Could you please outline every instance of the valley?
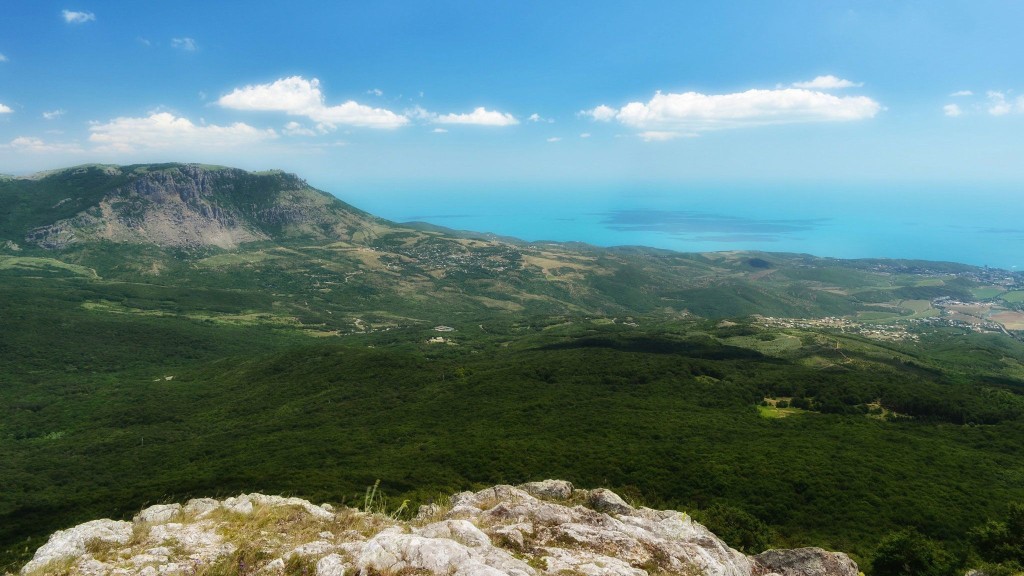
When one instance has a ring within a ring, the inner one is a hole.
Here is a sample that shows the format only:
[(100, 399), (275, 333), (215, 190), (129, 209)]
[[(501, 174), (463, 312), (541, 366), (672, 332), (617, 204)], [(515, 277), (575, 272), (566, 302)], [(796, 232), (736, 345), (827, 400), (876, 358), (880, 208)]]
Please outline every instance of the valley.
[[(714, 529), (741, 514), (757, 542), (794, 547), (812, 545), (845, 551), (868, 567), (884, 539), (910, 526), (966, 563), (973, 553), (969, 529), (1004, 514), (1008, 503), (1024, 500), (1024, 344), (1020, 340), (1024, 274), (949, 263), (884, 260), (840, 260), (800, 254), (728, 252), (686, 254), (638, 247), (601, 248), (580, 244), (537, 243), (374, 218), (284, 173), (251, 173), (227, 168), (171, 164), (83, 167), (0, 183), (0, 506), (0, 567), (17, 567), (52, 530), (94, 517), (121, 517), (149, 504), (256, 490), (322, 501), (353, 502), (377, 479), (392, 502), (424, 503), (457, 490), (551, 478), (611, 488), (635, 502), (689, 511)], [(169, 236), (168, 220), (189, 233)]]

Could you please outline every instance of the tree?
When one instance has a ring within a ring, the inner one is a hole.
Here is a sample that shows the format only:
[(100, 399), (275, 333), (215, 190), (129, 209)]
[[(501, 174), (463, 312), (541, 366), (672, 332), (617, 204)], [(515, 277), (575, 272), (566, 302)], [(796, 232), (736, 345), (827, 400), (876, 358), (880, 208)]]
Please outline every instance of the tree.
[(872, 572), (874, 576), (943, 576), (950, 573), (951, 568), (949, 556), (934, 542), (912, 529), (908, 529), (891, 533), (882, 540), (877, 549), (872, 564)]
[(759, 519), (741, 509), (717, 503), (695, 514), (695, 518), (732, 547), (749, 554), (759, 553), (771, 547), (774, 539), (774, 535), (770, 527)]

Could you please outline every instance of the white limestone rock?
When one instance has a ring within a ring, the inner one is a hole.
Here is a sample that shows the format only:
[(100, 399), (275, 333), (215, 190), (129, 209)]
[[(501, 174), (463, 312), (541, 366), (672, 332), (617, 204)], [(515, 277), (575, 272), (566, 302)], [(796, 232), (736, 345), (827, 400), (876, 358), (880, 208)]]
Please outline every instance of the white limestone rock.
[(130, 522), (102, 519), (87, 522), (66, 530), (62, 530), (54, 533), (45, 544), (38, 549), (30, 562), (22, 570), (22, 574), (41, 568), (50, 562), (82, 557), (87, 551), (87, 547), (97, 544), (105, 545), (126, 544), (132, 536), (132, 526)]
[(221, 507), (221, 502), (211, 498), (200, 498), (198, 499), (192, 499), (187, 502), (183, 509), (183, 513), (186, 514), (193, 515), (199, 518), (204, 517), (213, 511)]
[(322, 558), (317, 562), (316, 569), (316, 576), (345, 576), (346, 571), (351, 567), (342, 557), (337, 554), (331, 554)]
[(182, 507), (180, 504), (175, 503), (173, 504), (160, 504), (148, 507), (140, 512), (133, 518), (133, 522), (138, 523), (149, 523), (154, 524), (167, 522), (180, 514)]
[(567, 500), (573, 495), (573, 484), (567, 481), (547, 479), (543, 481), (526, 483), (517, 487), (536, 497), (560, 500)]
[[(270, 561), (251, 567), (254, 573), (279, 576), (293, 557), (313, 563), (319, 576), (412, 572), (445, 576), (543, 576), (565, 571), (592, 576), (641, 576), (647, 574), (725, 576), (857, 576), (857, 567), (846, 555), (813, 548), (768, 551), (750, 558), (731, 548), (704, 527), (682, 512), (631, 507), (610, 490), (577, 490), (567, 482), (550, 480), (513, 487), (501, 485), (476, 492), (464, 492), (451, 497), (451, 507), (431, 506), (409, 523), (350, 509), (338, 510), (299, 499), (247, 493), (220, 501), (209, 499), (190, 500), (185, 506), (155, 505), (140, 512), (133, 523), (98, 520), (54, 534), (22, 572), (45, 571), (48, 562), (60, 560), (70, 576), (151, 576), (178, 575), (226, 561), (239, 548), (258, 546)], [(295, 508), (277, 516), (255, 513), (282, 506)], [(234, 514), (210, 515), (221, 508)], [(570, 502), (587, 502), (590, 506), (569, 506)]]

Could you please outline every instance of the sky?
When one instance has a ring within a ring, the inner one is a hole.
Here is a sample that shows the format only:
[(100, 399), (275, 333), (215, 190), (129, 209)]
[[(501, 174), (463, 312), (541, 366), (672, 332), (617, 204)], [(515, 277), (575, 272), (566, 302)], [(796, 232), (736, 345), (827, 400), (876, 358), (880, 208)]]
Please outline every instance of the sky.
[(20, 174), (85, 163), (196, 162), (293, 171), (331, 192), (405, 187), (562, 185), (584, 190), (588, 184), (833, 184), (873, 186), (880, 183), (1014, 186), (1024, 182), (1024, 75), (1020, 39), (1024, 3), (1008, 0), (897, 1), (842, 0), (683, 2), (418, 1), (238, 2), (74, 0), (7, 0), (0, 9), (0, 173)]

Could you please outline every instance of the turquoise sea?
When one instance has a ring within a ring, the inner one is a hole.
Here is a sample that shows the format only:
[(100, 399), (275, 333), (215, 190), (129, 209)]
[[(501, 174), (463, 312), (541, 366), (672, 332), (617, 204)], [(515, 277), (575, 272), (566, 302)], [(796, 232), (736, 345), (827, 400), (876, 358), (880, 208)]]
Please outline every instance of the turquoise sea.
[(424, 221), (456, 229), (489, 232), (530, 240), (579, 241), (602, 246), (642, 245), (689, 252), (748, 250), (804, 253), (839, 258), (903, 258), (958, 262), (1024, 271), (1024, 195), (1010, 187), (975, 189), (948, 186), (859, 188), (835, 186), (616, 186), (582, 187), (494, 186), (429, 187), (405, 185), (361, 190), (350, 189), (338, 195), (358, 207), (394, 221)]

